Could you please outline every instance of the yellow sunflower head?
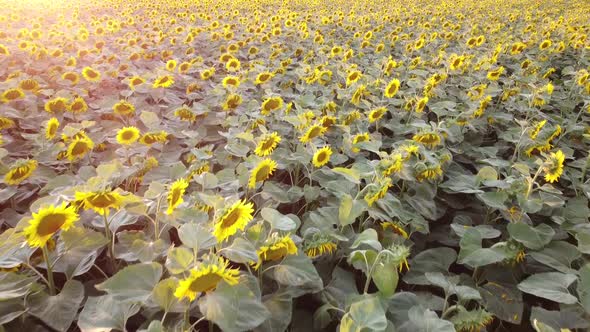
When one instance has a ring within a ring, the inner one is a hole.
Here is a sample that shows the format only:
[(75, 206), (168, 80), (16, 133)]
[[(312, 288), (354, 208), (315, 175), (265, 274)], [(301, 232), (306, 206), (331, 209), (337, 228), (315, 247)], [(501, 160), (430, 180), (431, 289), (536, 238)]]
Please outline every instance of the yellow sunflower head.
[(133, 114), (135, 111), (135, 106), (132, 104), (124, 100), (121, 100), (115, 104), (114, 105), (112, 109), (113, 109), (114, 113), (127, 116)]
[(9, 185), (18, 185), (25, 180), (30, 177), (37, 167), (38, 163), (36, 160), (19, 160), (12, 166), (4, 178), (4, 182)]
[(281, 141), (281, 138), (277, 132), (269, 133), (263, 135), (260, 139), (257, 145), (255, 150), (255, 154), (262, 157), (270, 155)]
[(274, 74), (270, 72), (266, 71), (258, 74), (255, 80), (255, 84), (260, 85), (258, 84), (263, 84), (271, 80), (274, 76)]
[(237, 94), (231, 94), (227, 96), (226, 100), (223, 105), (223, 109), (227, 111), (231, 111), (235, 109), (242, 104), (242, 100), (243, 101), (241, 96)]
[(0, 100), (5, 103), (18, 100), (24, 98), (25, 96), (24, 92), (19, 88), (12, 88), (5, 90), (0, 96)]
[(263, 246), (262, 246), (257, 250), (258, 258), (258, 262), (254, 264), (254, 268), (258, 269), (262, 263), (269, 261), (277, 261), (282, 259), (288, 255), (294, 255), (298, 253), (298, 249), (290, 235), (280, 236), (276, 233), (273, 233)]
[(19, 88), (25, 91), (35, 91), (39, 88), (39, 84), (37, 80), (33, 79), (25, 79), (21, 81), (20, 81), (18, 87), (19, 85)]
[(163, 143), (167, 141), (168, 137), (168, 133), (165, 131), (160, 131), (158, 132), (150, 132), (146, 133), (140, 138), (140, 142), (145, 145), (150, 145), (156, 143)]
[(431, 148), (433, 148), (441, 143), (442, 140), (440, 135), (436, 132), (432, 131), (428, 131), (426, 132), (422, 132), (414, 135), (412, 139), (416, 142), (417, 142)]
[(94, 148), (94, 143), (89, 137), (85, 136), (86, 137), (75, 138), (69, 145), (67, 151), (67, 156), (68, 160), (73, 161), (81, 159), (89, 152)]
[(172, 76), (168, 75), (163, 75), (165, 76), (161, 76), (157, 77), (152, 86), (154, 87), (152, 88), (167, 88), (173, 85), (174, 83), (174, 79)]
[(245, 227), (253, 218), (254, 207), (253, 203), (247, 203), (241, 199), (230, 206), (225, 208), (219, 215), (215, 222), (214, 230), (213, 234), (216, 238), (218, 242), (222, 242), (234, 234), (239, 230), (243, 231)]
[(140, 132), (137, 128), (132, 126), (121, 128), (117, 133), (116, 139), (119, 144), (126, 145), (130, 145), (137, 141), (138, 140), (140, 136)]
[(387, 108), (385, 107), (380, 107), (375, 109), (374, 109), (369, 112), (368, 117), (369, 123), (373, 123), (377, 121), (383, 117), (387, 111)]
[(239, 269), (229, 268), (229, 261), (228, 261), (221, 257), (209, 255), (196, 267), (190, 271), (190, 275), (186, 278), (179, 281), (178, 285), (174, 293), (174, 296), (179, 299), (188, 298), (190, 302), (195, 300), (198, 294), (209, 292), (214, 290), (222, 280), (232, 286), (237, 284), (239, 280)]
[(72, 113), (83, 113), (87, 111), (88, 110), (88, 106), (84, 99), (81, 97), (76, 97), (72, 102), (66, 110)]
[(235, 58), (232, 58), (228, 60), (225, 65), (226, 70), (230, 71), (231, 72), (235, 72), (237, 71), (241, 68), (241, 64), (239, 60)]
[(307, 143), (314, 139), (315, 138), (323, 135), (326, 131), (328, 129), (319, 124), (314, 124), (307, 128), (307, 129), (305, 133), (300, 137), (300, 142), (303, 143)]
[(15, 121), (9, 118), (0, 116), (0, 130), (11, 128), (15, 126)]
[(226, 88), (238, 88), (241, 82), (240, 83), (240, 78), (236, 76), (234, 76), (228, 75), (230, 76), (226, 76), (222, 81), (223, 87)]
[(385, 230), (390, 229), (395, 233), (401, 236), (405, 239), (408, 239), (408, 234), (403, 227), (403, 226), (396, 222), (389, 221), (387, 222), (382, 222), (381, 225), (384, 231)]
[(172, 59), (167, 61), (165, 66), (168, 71), (174, 71), (177, 65), (177, 61)]
[(352, 70), (354, 71), (349, 72), (347, 76), (346, 83), (347, 86), (349, 86), (354, 83), (356, 82), (362, 77), (362, 73), (361, 72), (357, 70)]
[(69, 101), (67, 98), (63, 97), (56, 97), (52, 99), (47, 101), (44, 106), (45, 111), (49, 113), (62, 112), (64, 112), (68, 110), (69, 104), (68, 106)]
[(552, 183), (558, 181), (563, 172), (563, 165), (565, 160), (565, 156), (561, 150), (556, 151), (558, 152), (552, 152), (546, 159), (544, 164), (543, 169), (545, 173), (545, 181)]
[(51, 205), (48, 207), (42, 207), (37, 212), (32, 214), (32, 218), (29, 222), (29, 225), (23, 230), (28, 244), (32, 247), (44, 247), (53, 234), (60, 230), (68, 230), (79, 218), (73, 206), (69, 206), (68, 208), (65, 202), (58, 206)]
[(307, 256), (311, 258), (315, 258), (327, 254), (329, 255), (333, 253), (337, 250), (337, 243), (330, 237), (322, 234), (316, 233), (310, 240), (306, 240), (306, 243), (304, 247), (304, 251)]
[(377, 201), (385, 196), (389, 189), (392, 185), (392, 179), (387, 177), (380, 180), (377, 184), (373, 184), (373, 185), (367, 193), (364, 198), (367, 203), (369, 207)]
[(327, 164), (328, 163), (333, 152), (332, 151), (330, 146), (325, 146), (315, 152), (312, 159), (312, 162), (315, 167), (321, 167)]
[(248, 183), (248, 187), (252, 189), (256, 187), (256, 183), (265, 181), (270, 177), (277, 168), (277, 164), (273, 159), (267, 158), (258, 163), (258, 164), (251, 172)]
[(60, 124), (57, 118), (53, 117), (47, 122), (46, 126), (45, 135), (45, 136), (47, 140), (52, 140), (56, 135)]
[(186, 180), (181, 178), (175, 181), (171, 186), (167, 195), (168, 207), (166, 214), (170, 215), (178, 206), (184, 202), (183, 197), (185, 191), (189, 184)]
[(97, 82), (100, 80), (101, 76), (100, 72), (92, 68), (87, 66), (88, 67), (84, 67), (82, 71), (82, 74), (85, 79), (90, 82)]
[(279, 110), (283, 107), (284, 102), (282, 98), (279, 96), (274, 96), (276, 97), (271, 97), (264, 100), (261, 107), (261, 113), (264, 115), (268, 115), (272, 112)]
[(398, 79), (394, 79), (389, 82), (384, 91), (384, 93), (385, 97), (389, 98), (393, 98), (398, 92), (400, 87), (400, 82)]
[[(361, 142), (366, 142), (370, 140), (370, 137), (368, 133), (360, 133), (353, 136), (352, 143), (353, 145), (357, 144)], [(352, 150), (354, 152), (359, 152), (360, 150), (359, 148), (353, 147)]]
[(75, 199), (79, 206), (83, 207), (85, 210), (92, 209), (96, 212), (101, 215), (109, 215), (111, 209), (119, 210), (122, 205), (125, 201), (125, 197), (116, 191), (106, 190), (101, 191), (79, 192), (75, 192)]

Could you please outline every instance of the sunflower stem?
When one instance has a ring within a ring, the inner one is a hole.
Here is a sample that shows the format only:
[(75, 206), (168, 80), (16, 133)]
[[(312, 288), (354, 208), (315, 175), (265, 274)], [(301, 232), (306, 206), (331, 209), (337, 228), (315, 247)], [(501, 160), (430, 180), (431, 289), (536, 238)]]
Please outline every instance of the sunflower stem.
[(56, 293), (55, 289), (55, 285), (53, 277), (52, 268), (49, 260), (49, 256), (48, 252), (47, 245), (44, 245), (42, 248), (43, 258), (46, 264), (47, 268), (47, 276), (49, 287), (49, 291), (51, 296), (55, 295)]
[(527, 190), (525, 195), (525, 199), (529, 199), (528, 198), (533, 188), (535, 181), (540, 174), (543, 168), (543, 165), (541, 165), (530, 182), (529, 182)]
[(108, 255), (109, 259), (114, 259), (113, 247), (113, 243), (112, 236), (109, 226), (108, 218), (106, 214), (107, 213), (103, 213), (103, 218), (105, 230), (105, 237), (106, 237), (108, 241), (108, 246), (107, 244), (108, 250)]

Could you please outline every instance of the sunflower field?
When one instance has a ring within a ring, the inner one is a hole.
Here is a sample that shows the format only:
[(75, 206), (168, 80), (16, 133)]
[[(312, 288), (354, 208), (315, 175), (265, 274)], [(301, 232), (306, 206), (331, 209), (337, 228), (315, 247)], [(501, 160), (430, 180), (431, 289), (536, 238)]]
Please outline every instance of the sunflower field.
[(304, 331), (470, 332), (481, 331), (588, 331), (590, 325), (590, 2), (586, 0), (414, 0), (410, 1), (326, 0), (139, 0), (0, 0), (0, 331), (253, 331), (257, 332)]

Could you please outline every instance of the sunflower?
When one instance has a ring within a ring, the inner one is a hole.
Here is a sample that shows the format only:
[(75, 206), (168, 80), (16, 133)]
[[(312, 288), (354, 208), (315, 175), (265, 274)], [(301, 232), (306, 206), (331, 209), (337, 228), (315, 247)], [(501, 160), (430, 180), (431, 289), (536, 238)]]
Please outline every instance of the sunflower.
[(168, 71), (174, 71), (177, 65), (177, 61), (172, 59), (167, 61), (165, 66)]
[(88, 106), (84, 99), (81, 97), (76, 97), (68, 107), (66, 110), (72, 113), (83, 113), (87, 111), (88, 110)]
[(135, 111), (135, 106), (132, 104), (124, 100), (120, 100), (120, 101), (113, 105), (112, 110), (113, 108), (114, 113), (121, 115), (130, 115), (134, 113)]
[(221, 257), (217, 257), (207, 256), (207, 262), (201, 262), (197, 267), (192, 269), (188, 277), (180, 281), (174, 293), (174, 296), (179, 299), (187, 298), (191, 301), (194, 301), (199, 293), (208, 292), (215, 290), (219, 283), (223, 281), (232, 286), (238, 284), (239, 269), (229, 268), (229, 261), (228, 261)]
[(175, 181), (171, 186), (167, 195), (168, 207), (166, 214), (171, 214), (178, 206), (184, 202), (183, 197), (185, 191), (189, 184), (186, 180), (181, 178)]
[(501, 75), (504, 71), (505, 70), (503, 66), (501, 66), (497, 68), (497, 69), (489, 71), (487, 74), (487, 78), (492, 81), (495, 81), (499, 79)]
[(369, 112), (368, 117), (369, 123), (373, 123), (379, 120), (387, 112), (387, 108), (383, 107), (379, 107), (379, 108), (374, 109)]
[(0, 44), (0, 55), (6, 56), (10, 55), (10, 52), (6, 46), (2, 44)]
[(362, 98), (367, 94), (366, 90), (366, 86), (361, 84), (354, 92), (351, 98), (351, 103), (357, 106), (359, 105)]
[(269, 115), (270, 113), (278, 110), (282, 108), (284, 103), (283, 99), (279, 96), (275, 96), (277, 97), (271, 97), (264, 100), (261, 107), (261, 114), (265, 115)]
[(23, 230), (27, 243), (32, 247), (44, 247), (53, 234), (60, 230), (68, 230), (79, 218), (73, 206), (67, 207), (67, 203), (64, 202), (59, 206), (50, 205), (49, 207), (41, 207), (37, 212), (32, 214), (32, 218), (29, 222), (29, 225)]
[(89, 152), (94, 148), (94, 142), (90, 138), (86, 137), (76, 138), (69, 144), (67, 151), (67, 156), (68, 160), (72, 161), (76, 160), (81, 159)]
[(270, 155), (281, 141), (281, 138), (277, 132), (269, 133), (263, 135), (260, 139), (255, 150), (255, 154), (262, 157)]
[(132, 126), (121, 128), (117, 133), (116, 139), (119, 144), (126, 145), (130, 145), (137, 141), (138, 140), (140, 136), (140, 132), (137, 128)]
[(321, 256), (325, 254), (330, 254), (334, 253), (337, 249), (337, 244), (327, 237), (321, 237), (314, 240), (307, 244), (304, 251), (307, 256), (311, 258), (315, 258)]
[[(359, 133), (354, 136), (352, 140), (352, 144), (355, 145), (358, 143), (363, 142), (369, 141), (370, 139), (370, 137), (368, 133)], [(353, 147), (352, 150), (354, 152), (359, 152), (360, 150), (359, 148)]]
[(326, 132), (326, 128), (318, 124), (314, 124), (309, 127), (304, 134), (300, 138), (300, 142), (303, 143), (307, 143), (311, 141), (313, 139), (322, 135)]
[(203, 70), (200, 74), (201, 79), (204, 80), (208, 80), (214, 75), (215, 71), (214, 67), (209, 69)]
[(273, 159), (267, 158), (258, 163), (258, 164), (251, 172), (248, 183), (248, 187), (252, 189), (256, 187), (256, 182), (262, 182), (268, 179), (273, 173), (277, 169), (277, 164)]
[(141, 143), (145, 145), (150, 145), (156, 143), (161, 143), (166, 142), (166, 141), (168, 137), (168, 133), (165, 131), (161, 131), (157, 132), (149, 132), (142, 135), (139, 141)]
[(262, 263), (269, 261), (277, 261), (282, 259), (288, 255), (296, 255), (298, 251), (297, 247), (292, 239), (289, 234), (281, 237), (276, 234), (278, 233), (273, 233), (270, 238), (266, 243), (257, 250), (258, 262), (254, 264), (254, 268), (258, 269)]
[(231, 76), (226, 76), (222, 81), (223, 87), (228, 88), (232, 87), (234, 88), (238, 88), (241, 82), (240, 81), (239, 77), (229, 75)]
[(51, 140), (55, 137), (60, 124), (57, 118), (53, 117), (46, 123), (46, 127), (45, 134), (47, 140)]
[(68, 81), (73, 85), (77, 84), (79, 81), (79, 77), (78, 73), (69, 71), (71, 72), (66, 72), (62, 74), (61, 78), (64, 80)]
[(323, 166), (327, 164), (328, 163), (333, 152), (332, 151), (330, 146), (325, 146), (314, 153), (312, 160), (313, 165), (318, 168)]
[(52, 99), (47, 101), (44, 106), (45, 111), (49, 113), (62, 112), (67, 111), (68, 109), (68, 105), (69, 101), (67, 98), (61, 97), (56, 97)]
[(403, 167), (404, 158), (403, 158), (401, 153), (395, 153), (390, 156), (386, 161), (387, 166), (383, 172), (384, 177), (385, 176), (389, 176), (395, 173), (397, 173), (401, 171)]
[(136, 87), (141, 84), (145, 83), (146, 81), (145, 79), (139, 76), (133, 76), (129, 78), (128, 83), (129, 86), (131, 90), (135, 90)]
[(0, 130), (11, 128), (15, 126), (15, 124), (14, 120), (11, 119), (6, 117), (1, 117), (0, 115)]
[(541, 130), (545, 125), (547, 122), (547, 120), (544, 120), (537, 122), (533, 128), (532, 127), (529, 133), (529, 137), (534, 140), (537, 136)]
[(4, 91), (0, 96), (0, 100), (5, 103), (6, 103), (20, 99), (24, 98), (25, 96), (24, 92), (19, 88), (12, 88)]
[(75, 192), (75, 200), (79, 206), (87, 210), (91, 209), (101, 215), (109, 215), (111, 208), (117, 210), (121, 207), (124, 202), (124, 196), (120, 194), (116, 191), (106, 190), (101, 191), (81, 192)]
[(455, 54), (451, 56), (450, 60), (450, 64), (449, 66), (452, 71), (457, 70), (461, 68), (462, 67), (465, 60), (465, 56), (459, 56)]
[(156, 79), (153, 83), (153, 88), (158, 88), (162, 87), (163, 88), (167, 88), (173, 85), (174, 83), (174, 79), (172, 76), (168, 75), (163, 75), (165, 76), (160, 76), (156, 78)]
[(226, 100), (223, 105), (223, 110), (227, 111), (231, 111), (235, 109), (242, 104), (242, 100), (243, 101), (241, 96), (236, 94), (231, 94), (227, 96)]
[(552, 46), (552, 41), (548, 39), (546, 39), (541, 42), (539, 46), (539, 50), (545, 50)]
[(358, 81), (362, 76), (362, 74), (361, 72), (357, 70), (354, 70), (348, 73), (346, 80), (346, 85), (349, 86), (354, 83)]
[(19, 160), (11, 167), (7, 173), (4, 178), (4, 182), (9, 185), (17, 185), (25, 180), (30, 177), (37, 167), (38, 162), (34, 160)]
[(385, 196), (389, 189), (392, 185), (392, 180), (388, 177), (381, 179), (377, 185), (371, 187), (367, 194), (365, 195), (364, 199), (367, 203), (369, 207), (377, 201)]
[(557, 150), (559, 151), (550, 154), (545, 161), (543, 168), (545, 175), (545, 181), (552, 183), (558, 181), (563, 172), (563, 165), (565, 158), (565, 156), (561, 150)]
[(255, 85), (256, 83), (258, 85), (266, 83), (274, 77), (274, 74), (270, 72), (267, 71), (259, 73), (256, 77), (255, 81)]
[(83, 77), (88, 81), (92, 82), (96, 82), (100, 80), (101, 76), (100, 72), (97, 71), (92, 68), (87, 66), (83, 68), (82, 73)]
[(225, 65), (226, 70), (231, 71), (229, 72), (234, 72), (238, 71), (241, 67), (241, 64), (239, 60), (234, 58), (232, 58), (228, 60)]
[(429, 166), (426, 166), (416, 171), (416, 178), (420, 183), (424, 180), (436, 180), (443, 176), (443, 172), (440, 166), (440, 165), (433, 165)]
[(398, 79), (394, 79), (389, 82), (384, 91), (384, 93), (385, 97), (389, 98), (393, 98), (398, 92), (400, 87), (400, 82)]
[(34, 91), (38, 89), (39, 88), (39, 84), (36, 80), (32, 79), (25, 79), (21, 81), (20, 80), (18, 87), (23, 90), (26, 91)]
[(381, 225), (383, 229), (383, 230), (392, 229), (393, 232), (403, 237), (403, 238), (408, 239), (408, 234), (401, 225), (395, 222), (387, 221), (389, 222), (382, 222)]
[(430, 132), (426, 132), (415, 134), (412, 138), (413, 141), (420, 143), (428, 147), (433, 148), (436, 146), (441, 144), (441, 138), (439, 134), (435, 132), (431, 131)]
[(415, 108), (415, 112), (417, 113), (421, 113), (424, 111), (425, 107), (429, 100), (430, 99), (426, 96), (423, 97), (417, 100)]
[(215, 222), (214, 230), (213, 234), (216, 238), (218, 242), (221, 242), (233, 235), (239, 230), (243, 231), (245, 227), (253, 218), (252, 214), (254, 211), (254, 207), (253, 203), (247, 203), (242, 200), (236, 202), (232, 205), (224, 209)]

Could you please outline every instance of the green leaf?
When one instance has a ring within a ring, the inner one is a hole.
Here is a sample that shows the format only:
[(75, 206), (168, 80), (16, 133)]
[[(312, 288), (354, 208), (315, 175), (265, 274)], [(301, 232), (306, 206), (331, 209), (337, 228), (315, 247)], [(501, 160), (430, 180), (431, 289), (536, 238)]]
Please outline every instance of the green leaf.
[(5, 324), (10, 322), (17, 318), (26, 312), (27, 310), (23, 304), (22, 299), (10, 299), (12, 300), (0, 301), (0, 327)]
[(494, 192), (486, 192), (477, 194), (477, 197), (481, 200), (488, 206), (495, 209), (505, 209), (505, 205), (504, 202), (508, 199), (508, 195), (506, 192), (502, 191), (498, 191)]
[(183, 224), (178, 230), (179, 237), (183, 244), (192, 249), (196, 249), (201, 250), (207, 249), (213, 246), (217, 243), (215, 238), (210, 231), (199, 225), (191, 223)]
[(116, 330), (125, 331), (128, 318), (136, 314), (141, 308), (140, 304), (125, 303), (115, 300), (110, 294), (98, 297), (90, 297), (87, 299), (83, 309), (78, 319), (78, 326), (82, 332), (98, 332)]
[(223, 248), (221, 251), (221, 254), (230, 260), (236, 263), (247, 264), (258, 261), (258, 257), (256, 249), (252, 243), (247, 240), (243, 238), (238, 237), (234, 239), (234, 240), (231, 246)]
[(530, 320), (533, 325), (536, 320), (537, 326), (541, 326), (540, 321), (550, 327), (554, 328), (557, 331), (566, 332), (562, 329), (574, 329), (585, 330), (587, 331), (590, 326), (590, 321), (584, 316), (584, 312), (579, 306), (563, 307), (559, 310), (555, 311), (547, 310), (541, 307), (534, 306), (531, 311)]
[(509, 223), (507, 227), (509, 233), (512, 238), (521, 243), (528, 248), (536, 250), (540, 249), (544, 246), (549, 243), (555, 234), (555, 231), (549, 226), (545, 224), (541, 224), (537, 227), (533, 227), (527, 224), (520, 222), (515, 223)]
[(529, 256), (541, 263), (551, 267), (562, 273), (570, 273), (574, 274), (577, 272), (571, 268), (574, 261), (578, 259), (581, 255), (575, 246), (565, 241), (553, 241), (540, 251), (531, 252)]
[(5, 301), (10, 299), (19, 298), (29, 293), (37, 277), (30, 277), (12, 272), (8, 272), (6, 273), (0, 273), (0, 301)]
[(192, 251), (184, 247), (173, 247), (169, 249), (165, 265), (169, 272), (173, 274), (178, 274), (182, 273), (186, 271), (190, 268), (193, 263), (194, 256)]
[(483, 298), (486, 309), (502, 320), (514, 324), (520, 324), (522, 319), (524, 307), (523, 304), (522, 293), (512, 284), (502, 284), (494, 282), (490, 282), (478, 288)]
[(263, 299), (263, 303), (270, 313), (270, 318), (265, 321), (262, 325), (255, 329), (256, 332), (261, 331), (271, 332), (276, 331), (285, 331), (291, 322), (293, 309), (293, 301), (291, 296), (286, 293), (273, 293)]
[(582, 306), (587, 313), (590, 313), (590, 262), (582, 267), (579, 271), (579, 280), (577, 284), (577, 289), (578, 297)]
[(323, 287), (323, 283), (315, 267), (307, 256), (301, 255), (289, 255), (279, 265), (273, 268), (273, 276), (276, 281), (283, 285), (296, 286), (303, 289), (308, 289), (313, 292), (320, 291)]
[(498, 248), (481, 248), (482, 238), (478, 230), (474, 228), (470, 228), (465, 233), (460, 242), (461, 250), (458, 257), (458, 263), (467, 265), (473, 267), (483, 266), (499, 262), (505, 259), (506, 255), (502, 249)]
[(338, 218), (339, 216), (340, 225), (345, 226), (354, 223), (356, 219), (366, 210), (366, 205), (364, 200), (353, 200), (352, 196), (347, 194), (343, 194), (340, 203), (339, 207), (339, 211)]
[(570, 294), (567, 288), (577, 279), (575, 275), (571, 274), (566, 274), (555, 272), (534, 274), (518, 284), (517, 288), (524, 292), (543, 298), (560, 303), (571, 304), (577, 303), (577, 298)]
[(366, 328), (369, 331), (383, 331), (387, 326), (387, 320), (385, 315), (385, 311), (378, 297), (371, 295), (361, 295), (356, 301), (352, 303), (348, 312), (342, 318), (340, 326), (340, 332), (361, 331)]
[(263, 219), (269, 223), (273, 229), (284, 231), (292, 231), (297, 228), (297, 224), (292, 219), (276, 210), (271, 208), (263, 208), (261, 211), (261, 215)]
[(130, 262), (138, 261), (143, 262), (150, 262), (155, 260), (159, 257), (162, 257), (166, 252), (169, 246), (163, 239), (158, 239), (157, 241), (153, 241), (142, 231), (122, 231), (117, 234), (118, 243), (115, 247), (115, 257)]
[(581, 232), (577, 232), (575, 236), (578, 243), (578, 250), (583, 253), (586, 254), (590, 254), (590, 235), (589, 233)]
[(68, 331), (78, 312), (79, 307), (84, 297), (84, 287), (78, 280), (70, 280), (65, 283), (63, 288), (59, 294), (55, 296), (50, 296), (46, 293), (39, 293), (31, 298), (28, 304), (29, 312), (40, 319), (49, 326), (58, 331)]
[(334, 172), (341, 175), (346, 178), (349, 182), (356, 184), (360, 184), (360, 176), (359, 172), (353, 169), (351, 169), (340, 167), (337, 167), (330, 169)]
[(206, 318), (219, 326), (222, 331), (233, 332), (238, 332), (250, 330), (258, 326), (270, 317), (269, 311), (246, 285), (242, 284), (231, 286), (224, 282), (219, 284), (216, 290), (208, 294), (199, 300), (199, 308)]
[(425, 272), (440, 272), (444, 274), (448, 274), (448, 271), (451, 264), (455, 262), (457, 255), (453, 249), (446, 247), (440, 247), (426, 250), (419, 253), (412, 259), (410, 261), (411, 269), (404, 276), (403, 281), (409, 284), (422, 285), (429, 285), (430, 283), (425, 276)]
[(379, 290), (381, 294), (388, 298), (394, 295), (399, 280), (399, 276), (397, 271), (397, 267), (392, 260), (386, 259), (385, 260), (381, 259), (380, 261), (376, 263), (373, 269), (372, 277), (373, 281)]
[(143, 111), (140, 115), (140, 119), (146, 127), (150, 129), (154, 129), (154, 130), (158, 128), (160, 123), (160, 119), (156, 113), (147, 111)]
[(177, 286), (177, 281), (173, 278), (168, 278), (160, 281), (154, 288), (152, 294), (153, 299), (165, 312), (169, 312), (173, 307), (179, 303), (179, 301), (174, 295)]
[(365, 245), (379, 251), (382, 250), (382, 246), (378, 239), (378, 235), (376, 231), (372, 228), (368, 228), (358, 235), (353, 243), (350, 248), (355, 249), (362, 245)]
[(111, 295), (114, 300), (124, 302), (144, 302), (148, 299), (159, 280), (162, 274), (162, 266), (155, 262), (150, 263), (141, 263), (125, 267), (113, 276), (102, 283), (95, 286), (98, 290), (105, 291)]
[(399, 332), (455, 332), (454, 326), (451, 322), (439, 318), (434, 311), (418, 306), (413, 306), (408, 312), (409, 321), (399, 327)]

